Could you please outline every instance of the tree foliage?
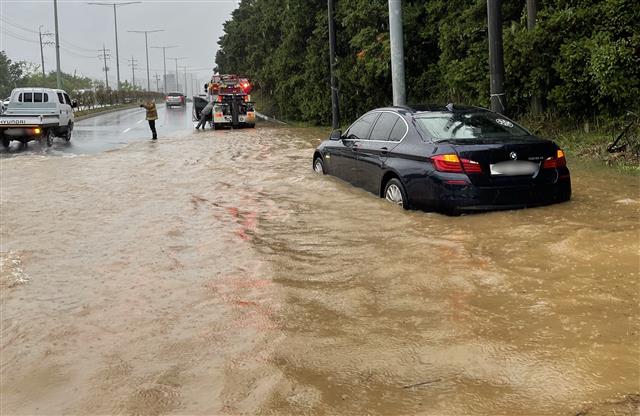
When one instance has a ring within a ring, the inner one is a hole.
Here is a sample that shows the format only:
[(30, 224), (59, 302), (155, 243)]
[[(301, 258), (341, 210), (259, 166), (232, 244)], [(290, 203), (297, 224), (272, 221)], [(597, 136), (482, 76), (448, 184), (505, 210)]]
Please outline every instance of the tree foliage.
[[(616, 116), (628, 109), (640, 107), (640, 10), (635, 0), (540, 0), (537, 24), (533, 31), (527, 30), (525, 1), (503, 0), (503, 27), (506, 87), (511, 114), (527, 114), (533, 97), (540, 97), (545, 110), (579, 119), (601, 115)], [(275, 112), (286, 118), (325, 124), (330, 118), (329, 64), (328, 53), (327, 4), (325, 0), (242, 0), (225, 26), (216, 60), (219, 72), (244, 74), (251, 77), (260, 92), (271, 100)], [(410, 102), (453, 102), (489, 106), (489, 85), (486, 0), (405, 0), (403, 4), (407, 91)], [(336, 0), (337, 52), (341, 111), (346, 119), (352, 119), (370, 108), (392, 103), (387, 0)]]

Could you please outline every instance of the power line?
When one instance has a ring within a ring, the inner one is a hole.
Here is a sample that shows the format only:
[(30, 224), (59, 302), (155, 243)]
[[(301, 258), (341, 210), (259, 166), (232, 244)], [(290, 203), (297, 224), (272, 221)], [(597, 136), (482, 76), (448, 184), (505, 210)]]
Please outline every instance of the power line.
[(15, 24), (14, 22), (10, 21), (4, 17), (0, 16), (0, 20), (1, 20), (6, 24), (14, 27), (21, 30), (35, 34), (39, 34), (39, 32), (31, 29), (29, 29), (23, 26)]
[(16, 34), (9, 31), (5, 28), (2, 28), (2, 32), (6, 35), (23, 41), (32, 43), (37, 44), (39, 44), (39, 41), (28, 39)]

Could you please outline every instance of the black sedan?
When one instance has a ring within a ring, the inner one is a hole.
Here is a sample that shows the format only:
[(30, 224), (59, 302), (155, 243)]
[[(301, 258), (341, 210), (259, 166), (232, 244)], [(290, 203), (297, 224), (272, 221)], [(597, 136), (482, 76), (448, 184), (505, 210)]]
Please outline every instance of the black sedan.
[(318, 173), (333, 175), (408, 209), (418, 208), (456, 214), (468, 211), (521, 208), (567, 201), (571, 198), (571, 183), (564, 153), (554, 142), (537, 137), (505, 116), (478, 107), (461, 107), (450, 104), (445, 107), (392, 107), (376, 109), (364, 114), (343, 133), (337, 129), (316, 150), (313, 157), (313, 169)]

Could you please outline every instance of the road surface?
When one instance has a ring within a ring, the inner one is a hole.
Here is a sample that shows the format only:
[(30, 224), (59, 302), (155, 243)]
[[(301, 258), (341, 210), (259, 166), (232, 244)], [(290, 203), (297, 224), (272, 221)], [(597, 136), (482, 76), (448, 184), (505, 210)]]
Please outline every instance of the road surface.
[[(145, 117), (146, 111), (141, 108), (135, 108), (105, 114), (88, 118), (75, 123), (71, 142), (66, 142), (60, 138), (56, 138), (52, 147), (48, 148), (37, 141), (31, 141), (25, 149), (17, 140), (12, 142), (10, 149), (0, 149), (0, 157), (9, 157), (27, 154), (38, 155), (68, 155), (93, 154), (115, 149), (127, 144), (150, 139), (151, 135), (149, 127)], [(186, 108), (167, 108), (163, 105), (158, 105), (159, 120), (155, 124), (160, 136), (168, 137), (191, 132), (195, 124), (192, 120), (192, 104), (188, 103)]]
[(2, 285), (0, 411), (2, 415), (63, 414), (290, 414), (559, 415), (636, 414), (640, 397), (639, 219), (638, 178), (570, 160), (575, 195), (570, 203), (541, 208), (455, 217), (400, 209), (333, 178), (312, 173), (311, 152), (328, 131), (263, 124), (248, 130), (195, 132), (179, 113), (161, 113), (160, 140), (151, 142), (140, 112), (134, 110), (95, 118), (79, 123), (72, 145), (2, 154), (0, 192)]

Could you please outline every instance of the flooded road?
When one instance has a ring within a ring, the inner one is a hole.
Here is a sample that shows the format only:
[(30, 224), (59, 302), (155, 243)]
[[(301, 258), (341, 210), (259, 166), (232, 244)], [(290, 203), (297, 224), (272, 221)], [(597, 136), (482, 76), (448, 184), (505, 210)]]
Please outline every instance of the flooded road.
[[(141, 108), (133, 108), (94, 116), (75, 122), (71, 141), (67, 142), (60, 138), (55, 138), (52, 147), (47, 147), (38, 141), (32, 141), (25, 147), (16, 141), (12, 141), (9, 149), (0, 148), (0, 158), (28, 155), (63, 156), (87, 154), (94, 154), (116, 149), (128, 144), (151, 139), (151, 135), (148, 123), (145, 118), (146, 114), (145, 110)], [(159, 104), (157, 109), (159, 118), (156, 124), (160, 137), (170, 137), (176, 135), (186, 134), (193, 131), (195, 124), (192, 120), (192, 104), (188, 102), (186, 108), (168, 108)]]
[(1, 160), (2, 267), (1, 414), (324, 414), (525, 415), (636, 414), (640, 400), (640, 308), (639, 304), (640, 200), (638, 178), (571, 161), (575, 197), (569, 203), (541, 208), (456, 217), (400, 209), (333, 178), (312, 173), (311, 152), (327, 131), (260, 124), (253, 130), (178, 133), (155, 142), (138, 141), (111, 152), (60, 158), (28, 154)]

